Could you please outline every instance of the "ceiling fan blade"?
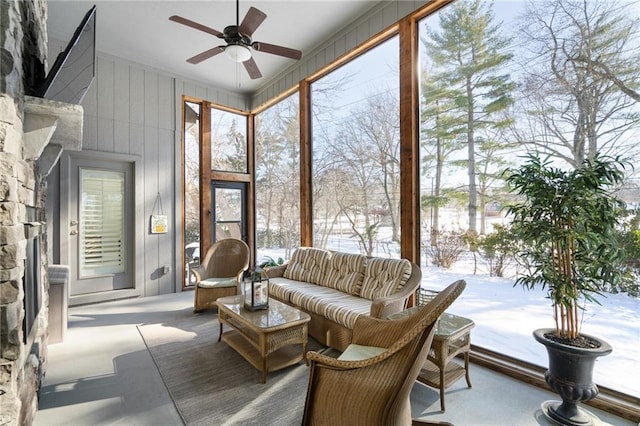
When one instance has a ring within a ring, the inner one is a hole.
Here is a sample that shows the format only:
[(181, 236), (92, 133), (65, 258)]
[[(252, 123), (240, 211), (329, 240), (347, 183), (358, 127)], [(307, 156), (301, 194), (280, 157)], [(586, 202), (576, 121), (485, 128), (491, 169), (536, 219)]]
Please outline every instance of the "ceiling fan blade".
[(214, 29), (182, 17), (180, 16), (174, 15), (169, 18), (170, 20), (192, 28), (202, 31), (220, 38), (224, 37), (222, 33)]
[(249, 75), (251, 79), (257, 79), (262, 77), (262, 75), (257, 66), (253, 58), (248, 59), (248, 60), (243, 62), (245, 68)]
[(266, 18), (268, 16), (261, 11), (251, 6), (240, 25), (240, 32), (245, 35), (250, 37)]
[(271, 44), (262, 42), (255, 42), (251, 44), (253, 48), (258, 51), (277, 55), (293, 59), (298, 60), (302, 57), (302, 52), (298, 50), (293, 49)]
[(186, 61), (192, 64), (197, 64), (218, 54), (224, 51), (224, 47), (218, 46), (203, 52), (188, 59)]

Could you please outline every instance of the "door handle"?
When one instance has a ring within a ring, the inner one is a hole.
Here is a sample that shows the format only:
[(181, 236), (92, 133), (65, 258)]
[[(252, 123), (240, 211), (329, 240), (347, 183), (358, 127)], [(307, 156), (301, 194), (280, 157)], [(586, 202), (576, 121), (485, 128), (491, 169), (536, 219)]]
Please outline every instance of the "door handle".
[(78, 231), (76, 230), (72, 230), (71, 232), (70, 230), (70, 235), (77, 235), (78, 233)]
[(70, 226), (74, 226), (78, 225), (78, 222), (75, 220), (71, 220), (70, 222)]

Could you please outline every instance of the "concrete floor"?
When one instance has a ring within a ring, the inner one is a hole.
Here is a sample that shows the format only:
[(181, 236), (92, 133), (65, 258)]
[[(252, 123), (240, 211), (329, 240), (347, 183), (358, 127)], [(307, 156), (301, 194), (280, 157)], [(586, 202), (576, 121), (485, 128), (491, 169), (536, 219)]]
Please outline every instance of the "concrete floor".
[[(164, 385), (161, 377), (136, 327), (141, 324), (160, 323), (182, 311), (192, 309), (193, 292), (174, 294), (69, 308), (68, 329), (63, 342), (50, 345), (47, 372), (40, 394), (40, 408), (35, 419), (35, 426), (72, 425), (183, 425), (182, 421)], [(446, 391), (446, 412), (441, 414), (438, 391), (417, 383), (412, 391), (411, 400), (414, 417), (435, 421), (447, 421), (459, 426), (552, 425), (543, 417), (540, 407), (542, 401), (559, 398), (554, 394), (528, 385), (472, 364), (470, 377), (474, 388), (468, 389), (463, 378)], [(595, 409), (590, 409), (602, 425), (622, 426), (636, 424)]]

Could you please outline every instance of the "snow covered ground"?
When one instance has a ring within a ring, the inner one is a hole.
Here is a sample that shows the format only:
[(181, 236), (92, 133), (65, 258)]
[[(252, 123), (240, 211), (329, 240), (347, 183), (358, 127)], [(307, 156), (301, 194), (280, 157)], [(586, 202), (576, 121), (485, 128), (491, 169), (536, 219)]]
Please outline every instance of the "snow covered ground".
[[(468, 261), (457, 262), (450, 271), (426, 265), (423, 259), (422, 272), (422, 287), (435, 290), (441, 289), (459, 278), (467, 282), (467, 288), (447, 311), (471, 319), (476, 323), (470, 335), (473, 344), (545, 367), (547, 363), (546, 349), (531, 336), (534, 329), (554, 326), (552, 308), (544, 290), (528, 290), (513, 286), (513, 279), (493, 277), (481, 272), (476, 275), (472, 274)], [(640, 299), (623, 294), (611, 294), (599, 299), (601, 305), (589, 304), (583, 318), (582, 332), (604, 339), (614, 348), (610, 355), (598, 358), (594, 373), (596, 383), (640, 398)], [(358, 253), (358, 249), (343, 240), (332, 249)], [(283, 256), (283, 252), (276, 250), (259, 250), (258, 259), (268, 256), (275, 258)], [(388, 256), (386, 252), (379, 256)]]
[[(547, 363), (546, 349), (532, 337), (532, 331), (538, 328), (554, 327), (551, 305), (544, 290), (523, 290), (521, 286), (513, 287), (513, 280), (502, 278), (460, 273), (429, 267), (423, 267), (422, 287), (432, 289), (441, 289), (457, 279), (464, 279), (467, 283), (466, 289), (447, 311), (452, 313), (472, 319), (476, 324), (471, 334), (473, 344), (545, 367)], [(640, 398), (640, 300), (624, 294), (611, 294), (599, 299), (601, 305), (591, 304), (586, 307), (581, 332), (606, 340), (614, 349), (610, 355), (598, 358), (594, 372), (594, 379), (596, 383)]]

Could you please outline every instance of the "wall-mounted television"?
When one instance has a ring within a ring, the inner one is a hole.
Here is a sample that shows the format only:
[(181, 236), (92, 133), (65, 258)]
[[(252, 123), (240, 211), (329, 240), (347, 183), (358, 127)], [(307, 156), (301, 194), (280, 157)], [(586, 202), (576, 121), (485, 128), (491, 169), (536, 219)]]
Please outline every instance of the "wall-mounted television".
[(37, 96), (48, 99), (77, 105), (81, 103), (95, 76), (95, 45), (96, 23), (96, 6), (94, 5), (85, 15), (63, 52), (58, 55), (44, 82), (38, 91)]

